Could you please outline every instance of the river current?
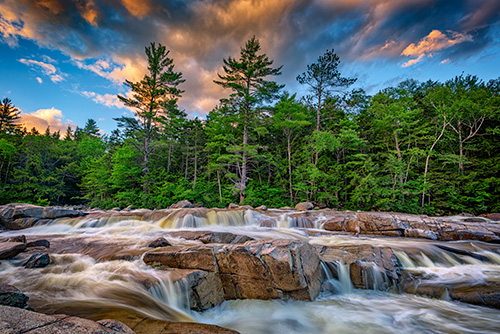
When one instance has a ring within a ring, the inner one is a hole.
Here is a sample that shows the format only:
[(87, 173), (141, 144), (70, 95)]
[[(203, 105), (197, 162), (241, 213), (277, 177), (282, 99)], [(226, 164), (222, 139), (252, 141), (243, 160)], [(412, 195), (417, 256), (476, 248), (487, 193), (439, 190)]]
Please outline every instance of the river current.
[[(453, 301), (445, 293), (437, 298), (427, 298), (390, 289), (379, 289), (377, 283), (370, 289), (353, 289), (347, 269), (340, 264), (335, 279), (329, 271), (328, 266), (324, 265), (326, 279), (319, 297), (311, 302), (287, 300), (240, 300), (226, 301), (220, 305), (201, 313), (191, 311), (188, 307), (187, 292), (181, 280), (175, 283), (162, 271), (148, 266), (141, 260), (127, 261), (123, 260), (97, 261), (90, 254), (72, 253), (70, 247), (62, 254), (51, 254), (51, 265), (44, 268), (26, 269), (15, 261), (2, 261), (0, 265), (0, 282), (14, 285), (29, 296), (32, 307), (46, 313), (63, 313), (97, 320), (111, 310), (128, 310), (155, 319), (198, 322), (217, 325), (246, 333), (474, 333), (500, 333), (500, 310)], [(49, 225), (42, 225), (19, 231), (2, 232), (1, 237), (8, 237), (23, 234), (30, 240), (49, 238), (53, 242), (63, 241), (68, 244), (86, 242), (90, 247), (104, 243), (121, 245), (131, 249), (154, 239), (164, 231), (222, 231), (248, 235), (256, 239), (297, 239), (316, 245), (353, 245), (366, 244), (378, 246), (390, 246), (395, 252), (402, 266), (412, 272), (432, 277), (426, 283), (435, 285), (460, 284), (471, 287), (500, 282), (500, 256), (497, 248), (484, 243), (467, 241), (446, 243), (446, 247), (463, 250), (464, 254), (451, 253), (436, 246), (440, 242), (412, 239), (323, 234), (319, 222), (315, 222), (315, 229), (289, 228), (297, 223), (280, 212), (271, 213), (279, 218), (277, 228), (258, 227), (264, 218), (254, 211), (237, 211), (218, 211), (202, 216), (181, 214), (159, 219), (139, 220), (128, 218), (75, 219), (57, 220)], [(175, 246), (195, 245), (197, 241), (183, 239), (181, 233), (175, 237), (166, 237)], [(159, 282), (147, 288), (138, 282), (138, 277)], [(468, 257), (466, 252), (474, 252), (478, 257)]]

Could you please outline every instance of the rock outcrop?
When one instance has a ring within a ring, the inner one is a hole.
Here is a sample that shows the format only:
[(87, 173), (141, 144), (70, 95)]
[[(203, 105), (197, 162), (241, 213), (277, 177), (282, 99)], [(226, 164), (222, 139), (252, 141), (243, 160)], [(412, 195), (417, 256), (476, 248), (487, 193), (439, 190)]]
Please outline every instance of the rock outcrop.
[(59, 218), (65, 218), (78, 217), (84, 215), (84, 213), (76, 210), (58, 207), (43, 207), (29, 204), (19, 203), (13, 203), (0, 206), (0, 227), (12, 230), (17, 230), (31, 227), (39, 223), (40, 223)]
[(305, 242), (286, 240), (257, 240), (239, 244), (222, 245), (218, 244), (209, 244), (201, 246), (165, 249), (146, 253), (143, 258), (145, 263), (154, 266), (164, 268), (197, 269), (212, 273), (216, 273), (222, 283), (225, 300), (232, 299), (262, 299), (289, 298), (307, 300), (312, 300), (318, 295), (322, 279), (322, 275), (319, 257), (312, 246)]
[(113, 320), (108, 320), (97, 322), (76, 317), (72, 317), (65, 315), (47, 315), (26, 310), (7, 306), (0, 306), (0, 332), (7, 334), (27, 333), (46, 334), (62, 333), (83, 334), (93, 334), (118, 333), (133, 334), (134, 332), (124, 324)]
[(187, 200), (184, 200), (173, 204), (168, 208), (172, 209), (189, 208), (193, 208), (195, 207), (191, 202)]
[(327, 214), (327, 219), (323, 224), (323, 228), (330, 231), (343, 231), (353, 233), (376, 235), (396, 237), (423, 238), (433, 240), (453, 241), (460, 240), (475, 240), (492, 243), (500, 243), (500, 225), (488, 222), (483, 220), (479, 221), (465, 217), (447, 217), (441, 218), (407, 214), (395, 213), (364, 212), (350, 213), (345, 213), (340, 212)]

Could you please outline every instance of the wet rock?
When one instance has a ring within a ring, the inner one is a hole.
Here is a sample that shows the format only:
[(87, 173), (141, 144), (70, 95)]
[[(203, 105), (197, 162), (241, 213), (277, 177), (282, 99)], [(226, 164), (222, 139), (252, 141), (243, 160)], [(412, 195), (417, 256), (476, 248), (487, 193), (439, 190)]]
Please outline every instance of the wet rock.
[(212, 247), (204, 246), (197, 246), (193, 247), (186, 247), (178, 249), (176, 248), (158, 251), (152, 251), (144, 254), (143, 259), (146, 264), (157, 267), (161, 267), (185, 269), (199, 269), (207, 271), (216, 271), (217, 267)]
[(286, 207), (281, 207), (278, 209), (283, 210), (293, 210), (293, 208), (288, 206), (284, 206)]
[(269, 209), (264, 205), (260, 205), (262, 206), (259, 206), (255, 208), (257, 210), (266, 211)]
[(161, 237), (157, 239), (148, 244), (147, 247), (154, 248), (164, 247), (171, 246), (171, 243), (166, 240), (165, 238)]
[(230, 244), (240, 244), (255, 239), (245, 235), (237, 235), (232, 233), (226, 232), (208, 232), (195, 239), (199, 240), (205, 244), (213, 243)]
[(47, 240), (37, 240), (27, 243), (27, 246), (28, 248), (33, 247), (41, 247), (50, 248), (50, 242)]
[(236, 209), (240, 208), (240, 206), (234, 203), (230, 203), (228, 206), (228, 209)]
[(26, 333), (49, 334), (59, 333), (86, 334), (125, 333), (130, 334), (134, 333), (131, 329), (124, 325), (119, 326), (115, 325), (113, 329), (90, 320), (64, 315), (47, 315), (8, 306), (0, 306), (0, 328), (2, 333)]
[(398, 261), (392, 249), (388, 247), (378, 247), (370, 245), (358, 245), (331, 247), (318, 245), (316, 247), (322, 261), (329, 263), (342, 263), (349, 266), (351, 280), (355, 288), (372, 289), (387, 289), (399, 280), (400, 270)]
[(198, 270), (189, 272), (183, 279), (186, 283), (189, 296), (190, 308), (196, 311), (204, 311), (221, 304), (224, 300), (224, 295), (222, 283), (220, 277), (217, 273)]
[(0, 260), (13, 258), (14, 257), (25, 250), (26, 248), (26, 244), (18, 242), (6, 242), (4, 243), (0, 243)]
[(439, 278), (436, 274), (428, 273), (416, 272), (408, 270), (403, 272), (401, 278), (400, 289), (402, 292), (416, 294), (434, 298), (445, 299), (449, 299), (471, 304), (496, 308), (500, 308), (500, 284), (497, 282), (488, 282), (472, 284), (468, 282), (462, 282), (458, 280), (446, 282)]
[(24, 262), (23, 265), (26, 268), (42, 268), (48, 266), (51, 262), (48, 252), (47, 248), (43, 247), (34, 247), (26, 249), (26, 251), (18, 255), (18, 257), (22, 258)]
[(322, 279), (319, 257), (314, 249), (310, 244), (299, 241), (287, 240), (255, 240), (240, 244), (208, 244), (203, 246), (185, 247), (177, 249), (147, 252), (143, 258), (145, 263), (154, 266), (166, 268), (197, 269), (216, 273), (220, 278), (224, 291), (224, 299), (264, 299), (289, 298), (307, 300), (312, 300), (318, 295)]
[(16, 236), (0, 240), (0, 242), (17, 242), (26, 243), (26, 237), (23, 235), (18, 235), (20, 236)]
[(319, 292), (322, 279), (319, 258), (312, 246), (304, 242), (285, 240), (275, 240), (269, 241), (257, 240), (248, 242), (242, 245), (227, 245), (217, 249), (215, 255), (217, 259), (218, 269), (224, 289), (225, 299), (263, 299), (288, 298), (310, 300), (314, 299)]
[(277, 227), (277, 223), (276, 220), (270, 219), (265, 219), (258, 225), (261, 227), (266, 227), (273, 228)]
[(19, 203), (12, 203), (10, 204), (0, 206), (0, 225), (5, 227), (6, 229), (17, 230), (31, 227), (45, 219), (49, 220), (54, 219), (68, 217), (75, 217), (82, 216), (83, 212), (71, 209), (56, 207), (43, 207), (29, 204)]
[(109, 312), (105, 315), (110, 318), (116, 319), (125, 324), (137, 334), (204, 334), (238, 334), (238, 332), (214, 325), (188, 322), (172, 322), (148, 318), (130, 311), (120, 310), (118, 311)]
[(298, 203), (295, 207), (296, 210), (305, 211), (314, 209), (314, 205), (310, 202), (300, 202), (302, 203)]
[(24, 294), (18, 289), (14, 286), (6, 284), (0, 284), (0, 305), (22, 308), (26, 308), (29, 297)]
[(131, 330), (131, 329), (121, 322), (116, 320), (110, 319), (102, 319), (104, 320), (95, 321), (99, 324), (117, 333), (135, 334), (135, 332)]
[(489, 214), (480, 215), (482, 216), (493, 221), (500, 221), (500, 213), (487, 213)]
[(173, 204), (168, 208), (172, 209), (187, 208), (194, 208), (194, 206), (191, 202), (187, 200), (184, 200)]
[(345, 216), (342, 216), (338, 217), (330, 218), (323, 223), (323, 227), (325, 230), (332, 231), (344, 231), (344, 223), (346, 218)]

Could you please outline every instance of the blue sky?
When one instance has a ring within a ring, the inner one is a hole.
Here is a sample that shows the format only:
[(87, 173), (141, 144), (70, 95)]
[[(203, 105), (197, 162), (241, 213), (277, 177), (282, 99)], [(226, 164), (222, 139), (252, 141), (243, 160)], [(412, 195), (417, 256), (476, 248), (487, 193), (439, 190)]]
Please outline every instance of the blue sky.
[(49, 124), (52, 130), (64, 130), (68, 125), (83, 126), (88, 118), (93, 118), (101, 129), (108, 133), (116, 127), (115, 117), (133, 114), (118, 102), (115, 95), (128, 93), (122, 83), (126, 79), (138, 81), (145, 72), (144, 47), (151, 42), (160, 42), (169, 49), (177, 70), (182, 72), (186, 81), (181, 87), (185, 91), (179, 105), (191, 116), (205, 116), (226, 93), (212, 82), (221, 71), (222, 60), (230, 56), (237, 56), (242, 45), (254, 34), (261, 42), (263, 51), (278, 65), (283, 65), (282, 75), (274, 79), (285, 84), (288, 91), (304, 93), (304, 89), (297, 84), (294, 78), (327, 49), (333, 49), (340, 56), (342, 75), (359, 78), (356, 85), (371, 94), (409, 78), (425, 81), (429, 79), (444, 81), (462, 73), (477, 75), (485, 81), (500, 77), (500, 0), (397, 0), (209, 0), (205, 1), (113, 0), (0, 0), (0, 98), (9, 97), (22, 112), (24, 123), (30, 128), (35, 125), (42, 132)]

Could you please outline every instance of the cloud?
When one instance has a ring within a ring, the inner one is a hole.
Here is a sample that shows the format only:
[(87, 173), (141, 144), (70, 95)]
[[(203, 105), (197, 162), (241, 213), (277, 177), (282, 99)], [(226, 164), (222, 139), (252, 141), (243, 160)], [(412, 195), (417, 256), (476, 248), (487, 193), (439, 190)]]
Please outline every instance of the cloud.
[(90, 98), (95, 102), (99, 104), (101, 104), (108, 107), (125, 108), (125, 107), (121, 101), (117, 98), (117, 95), (109, 94), (99, 94), (95, 92), (88, 91), (84, 91), (83, 90), (82, 95), (88, 98)]
[[(334, 49), (340, 56), (342, 64), (368, 62), (392, 62), (395, 67), (401, 64), (401, 56), (410, 57), (403, 65), (408, 67), (439, 53), (435, 61), (448, 58), (454, 60), (493, 45), (491, 29), (500, 19), (500, 2), (496, 0), (472, 1), (468, 0), (446, 1), (424, 0), (279, 0), (260, 1), (240, 0), (196, 0), (190, 1), (136, 0), (1, 0), (0, 5), (0, 40), (13, 47), (22, 39), (31, 40), (41, 47), (59, 51), (70, 57), (73, 64), (108, 80), (115, 85), (112, 89), (117, 91), (125, 79), (136, 81), (141, 79), (146, 70), (144, 47), (153, 41), (161, 43), (169, 48), (177, 70), (183, 72), (186, 82), (180, 87), (186, 91), (180, 102), (187, 112), (208, 112), (226, 92), (211, 82), (221, 70), (222, 60), (230, 56), (237, 56), (242, 45), (253, 35), (261, 40), (262, 50), (275, 60), (275, 66), (284, 65), (283, 75), (276, 79), (291, 86), (297, 85), (294, 78), (327, 49)], [(434, 29), (429, 35), (429, 26)], [(55, 64), (45, 59), (46, 64)]]
[(463, 42), (468, 41), (472, 41), (472, 36), (467, 34), (463, 34), (451, 31), (447, 31), (445, 34), (438, 30), (432, 30), (428, 35), (423, 38), (416, 44), (412, 43), (402, 51), (401, 55), (412, 57), (416, 57), (418, 58), (411, 59), (402, 65), (402, 67), (406, 67), (411, 66), (421, 61), (425, 57), (432, 57), (433, 53), (446, 49)]
[(32, 113), (21, 113), (21, 118), (20, 123), (29, 131), (34, 127), (40, 132), (44, 132), (49, 126), (52, 133), (59, 131), (62, 133), (67, 130), (68, 125), (75, 129), (76, 125), (72, 122), (63, 122), (64, 117), (61, 110), (60, 110), (53, 107), (49, 109), (40, 109)]
[(36, 77), (37, 82), (41, 84), (43, 83), (43, 81), (40, 77)]
[(18, 61), (36, 70), (38, 70), (42, 72), (42, 73), (50, 78), (52, 82), (56, 83), (64, 80), (63, 74), (62, 74), (58, 71), (54, 65), (47, 63), (30, 59), (25, 59), (23, 58)]

